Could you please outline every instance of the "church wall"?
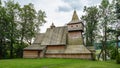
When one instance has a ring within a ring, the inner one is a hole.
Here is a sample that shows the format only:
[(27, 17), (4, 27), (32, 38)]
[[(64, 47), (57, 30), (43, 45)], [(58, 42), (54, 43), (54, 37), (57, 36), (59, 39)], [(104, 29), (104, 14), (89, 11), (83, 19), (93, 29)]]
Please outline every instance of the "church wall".
[(74, 58), (87, 59), (91, 59), (91, 54), (46, 54), (45, 57), (48, 58)]
[(47, 50), (58, 50), (65, 49), (65, 45), (48, 45), (47, 48)]
[(36, 58), (40, 57), (40, 55), (41, 51), (35, 50), (24, 50), (23, 54), (23, 58)]
[(71, 45), (82, 45), (83, 44), (82, 35), (80, 31), (75, 31), (77, 32), (69, 32), (68, 35), (68, 44)]
[(68, 31), (75, 30), (83, 30), (83, 25), (81, 23), (78, 23), (74, 24), (69, 24), (68, 27)]

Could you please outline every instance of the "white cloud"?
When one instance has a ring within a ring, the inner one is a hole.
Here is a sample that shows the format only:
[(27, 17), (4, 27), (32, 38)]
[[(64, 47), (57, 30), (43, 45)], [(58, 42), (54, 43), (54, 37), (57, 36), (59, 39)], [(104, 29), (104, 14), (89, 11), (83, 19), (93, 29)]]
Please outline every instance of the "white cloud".
[[(58, 26), (62, 26), (69, 22), (71, 19), (74, 8), (75, 10), (76, 8), (78, 16), (81, 17), (83, 14), (83, 7), (85, 6), (89, 6), (93, 5), (92, 6), (100, 3), (101, 0), (14, 0), (15, 2), (19, 2), (22, 6), (29, 3), (33, 3), (35, 8), (37, 11), (41, 9), (46, 12), (47, 18), (46, 17), (47, 22), (48, 23), (44, 24), (45, 25), (41, 27), (41, 32), (45, 32), (48, 27), (50, 27), (50, 26), (52, 23), (53, 21), (55, 25)], [(65, 12), (59, 12), (62, 10), (67, 11)]]

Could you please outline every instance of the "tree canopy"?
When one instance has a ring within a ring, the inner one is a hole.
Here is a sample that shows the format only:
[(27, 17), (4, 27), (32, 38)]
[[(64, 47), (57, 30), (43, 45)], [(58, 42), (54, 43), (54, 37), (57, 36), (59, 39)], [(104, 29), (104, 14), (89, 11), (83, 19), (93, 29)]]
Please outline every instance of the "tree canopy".
[(14, 0), (9, 0), (4, 2), (5, 5), (2, 5), (2, 3), (0, 0), (0, 32), (1, 30), (0, 35), (0, 58), (7, 58), (22, 57), (22, 52), (23, 48), (27, 45), (31, 45), (32, 39), (36, 36), (34, 35), (40, 31), (37, 30), (40, 30), (40, 26), (46, 22), (45, 17), (46, 19), (46, 15), (45, 12), (41, 10), (37, 11), (35, 9), (33, 4), (31, 3), (27, 4), (29, 5), (24, 5), (22, 8), (21, 5), (19, 3), (15, 3)]

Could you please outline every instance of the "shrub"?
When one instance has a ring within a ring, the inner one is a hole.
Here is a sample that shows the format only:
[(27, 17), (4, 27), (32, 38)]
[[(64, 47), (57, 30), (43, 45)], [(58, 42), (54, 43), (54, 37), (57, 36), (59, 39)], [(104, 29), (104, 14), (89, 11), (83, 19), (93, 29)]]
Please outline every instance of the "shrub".
[(120, 64), (120, 55), (119, 53), (116, 57), (116, 63), (119, 64)]
[(95, 53), (92, 53), (92, 60), (95, 61), (96, 60), (96, 56)]
[(117, 53), (117, 52), (116, 48), (113, 48), (110, 53), (110, 58), (112, 59), (116, 59)]

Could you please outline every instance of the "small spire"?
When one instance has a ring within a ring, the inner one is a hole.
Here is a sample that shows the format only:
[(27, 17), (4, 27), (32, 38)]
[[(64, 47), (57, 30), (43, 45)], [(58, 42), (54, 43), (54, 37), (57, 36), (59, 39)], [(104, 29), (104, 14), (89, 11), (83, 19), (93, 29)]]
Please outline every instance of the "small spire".
[(76, 11), (75, 9), (72, 17), (72, 20), (70, 21), (78, 21), (79, 20), (78, 16), (76, 12)]
[(55, 28), (55, 26), (53, 22), (52, 22), (51, 27), (52, 28), (50, 29)]

